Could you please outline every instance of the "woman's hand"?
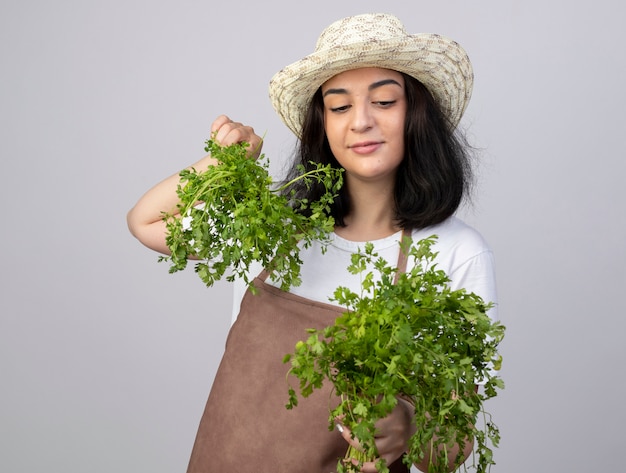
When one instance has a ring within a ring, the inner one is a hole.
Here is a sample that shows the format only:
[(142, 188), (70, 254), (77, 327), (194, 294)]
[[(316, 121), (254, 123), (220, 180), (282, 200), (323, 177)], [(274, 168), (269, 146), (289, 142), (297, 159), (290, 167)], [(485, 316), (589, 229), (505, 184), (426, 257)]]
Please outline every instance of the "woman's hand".
[[(412, 422), (414, 410), (412, 405), (404, 399), (399, 398), (398, 403), (392, 412), (386, 417), (380, 420), (376, 424), (377, 434), (375, 440), (377, 449), (381, 458), (385, 459), (388, 467), (407, 451), (409, 438), (414, 434), (416, 429), (414, 423)], [(356, 448), (359, 448), (358, 440), (352, 438), (351, 431), (346, 427), (342, 425), (340, 430), (343, 437), (346, 441)], [(361, 471), (365, 473), (377, 473), (375, 462), (364, 462)]]
[(211, 127), (211, 137), (215, 139), (217, 143), (223, 146), (228, 146), (237, 143), (245, 142), (249, 144), (249, 156), (255, 159), (260, 155), (262, 146), (262, 138), (255, 133), (253, 128), (242, 124), (242, 123), (232, 121), (227, 115), (220, 115), (213, 123)]

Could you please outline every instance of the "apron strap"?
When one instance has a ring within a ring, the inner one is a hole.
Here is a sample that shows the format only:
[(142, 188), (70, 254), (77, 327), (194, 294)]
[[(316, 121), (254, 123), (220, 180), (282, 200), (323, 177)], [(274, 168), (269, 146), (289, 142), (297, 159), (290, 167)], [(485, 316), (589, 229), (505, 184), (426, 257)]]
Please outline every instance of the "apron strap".
[[(400, 247), (398, 257), (397, 266), (397, 270), (394, 279), (394, 284), (396, 284), (398, 280), (400, 274), (406, 273), (408, 254), (403, 251), (401, 245)], [(404, 228), (402, 234), (402, 240), (407, 237), (411, 237), (411, 230)]]
[(265, 282), (265, 281), (269, 275), (269, 273), (264, 267), (263, 269), (259, 274), (257, 277), (262, 281)]

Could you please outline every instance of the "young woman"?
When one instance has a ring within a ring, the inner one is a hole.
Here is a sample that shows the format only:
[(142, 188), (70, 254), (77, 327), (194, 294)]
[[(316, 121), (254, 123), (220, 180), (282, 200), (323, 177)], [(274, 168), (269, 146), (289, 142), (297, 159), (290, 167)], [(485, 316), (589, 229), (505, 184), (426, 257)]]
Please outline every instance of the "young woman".
[[(369, 14), (346, 18), (330, 25), (320, 36), (315, 52), (277, 73), (270, 83), (270, 96), (278, 115), (300, 140), (292, 173), (299, 163), (320, 162), (343, 168), (345, 182), (332, 210), (337, 226), (324, 253), (320, 243), (302, 250), (302, 284), (284, 293), (264, 271), (254, 282), (260, 293), (237, 298), (238, 316), (231, 329), (224, 354), (203, 415), (189, 465), (189, 473), (234, 471), (243, 472), (330, 472), (354, 440), (345, 425), (332, 432), (327, 427), (329, 402), (334, 402), (330, 389), (317, 391), (294, 410), (286, 410), (286, 367), (281, 358), (292, 351), (295, 342), (305, 337), (304, 329), (329, 325), (344, 310), (328, 301), (339, 285), (358, 291), (360, 280), (347, 272), (351, 254), (369, 240), (380, 256), (403, 267), (412, 264), (401, 257), (398, 244), (404, 232), (417, 240), (436, 234), (437, 264), (450, 276), (453, 289), (464, 288), (494, 303), (496, 299), (492, 252), (480, 234), (453, 215), (469, 189), (470, 173), (467, 151), (457, 127), (471, 94), (473, 78), (470, 60), (457, 43), (435, 34), (408, 35), (397, 18), (384, 14)], [(177, 173), (149, 190), (128, 214), (129, 229), (144, 245), (168, 254), (162, 212), (172, 212), (177, 206), (176, 186), (180, 180)], [(409, 438), (418, 427), (412, 424), (412, 405), (400, 399), (394, 411), (378, 423), (377, 450), (393, 471), (409, 471), (401, 462)], [(250, 144), (252, 158), (259, 154), (262, 142), (254, 130), (223, 115), (214, 120), (211, 130), (223, 146), (244, 141)], [(314, 199), (321, 189), (301, 187), (297, 193)], [(215, 163), (209, 155), (192, 166), (199, 170)], [(374, 463), (365, 463), (363, 472), (376, 472)], [(458, 447), (453, 447), (448, 457), (454, 459)], [(426, 472), (429, 458), (418, 467)], [(472, 444), (466, 443), (464, 454), (469, 454)]]

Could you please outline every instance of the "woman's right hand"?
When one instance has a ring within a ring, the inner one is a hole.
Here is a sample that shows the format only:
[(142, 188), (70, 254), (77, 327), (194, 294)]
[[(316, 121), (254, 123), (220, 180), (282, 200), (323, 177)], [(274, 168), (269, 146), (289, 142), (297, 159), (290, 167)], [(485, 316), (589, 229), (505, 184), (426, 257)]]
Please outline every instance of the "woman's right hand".
[(213, 123), (211, 127), (211, 135), (217, 143), (223, 146), (228, 146), (237, 143), (245, 142), (249, 144), (249, 156), (256, 159), (260, 155), (262, 146), (262, 138), (256, 134), (251, 126), (246, 126), (239, 122), (235, 122), (225, 115), (220, 115)]
[[(180, 181), (180, 175), (177, 173), (157, 184), (145, 193), (127, 214), (127, 222), (130, 232), (145, 246), (163, 254), (170, 254), (169, 248), (166, 243), (166, 225), (163, 219), (163, 213), (176, 214), (179, 201), (176, 191)], [(249, 144), (249, 156), (255, 159), (261, 154), (262, 139), (254, 132), (253, 128), (234, 121), (225, 115), (221, 115), (211, 124), (211, 135), (221, 146), (228, 146), (236, 143), (245, 142)], [(191, 166), (199, 171), (217, 163), (209, 154)]]

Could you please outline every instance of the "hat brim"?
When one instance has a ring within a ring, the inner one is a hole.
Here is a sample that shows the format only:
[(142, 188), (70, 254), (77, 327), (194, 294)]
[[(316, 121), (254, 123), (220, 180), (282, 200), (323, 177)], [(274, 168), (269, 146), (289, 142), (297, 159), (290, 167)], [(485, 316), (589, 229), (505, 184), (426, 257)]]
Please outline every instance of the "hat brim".
[(415, 34), (400, 38), (374, 42), (364, 42), (341, 45), (328, 50), (315, 52), (281, 70), (271, 79), (269, 88), (272, 105), (284, 123), (296, 136), (300, 137), (304, 115), (313, 95), (322, 84), (334, 76), (344, 71), (366, 67), (376, 67), (390, 69), (405, 73), (415, 78), (425, 85), (437, 102), (453, 127), (457, 126), (470, 100), (473, 86), (473, 73), (471, 64), (465, 51), (456, 42), (438, 34)]

